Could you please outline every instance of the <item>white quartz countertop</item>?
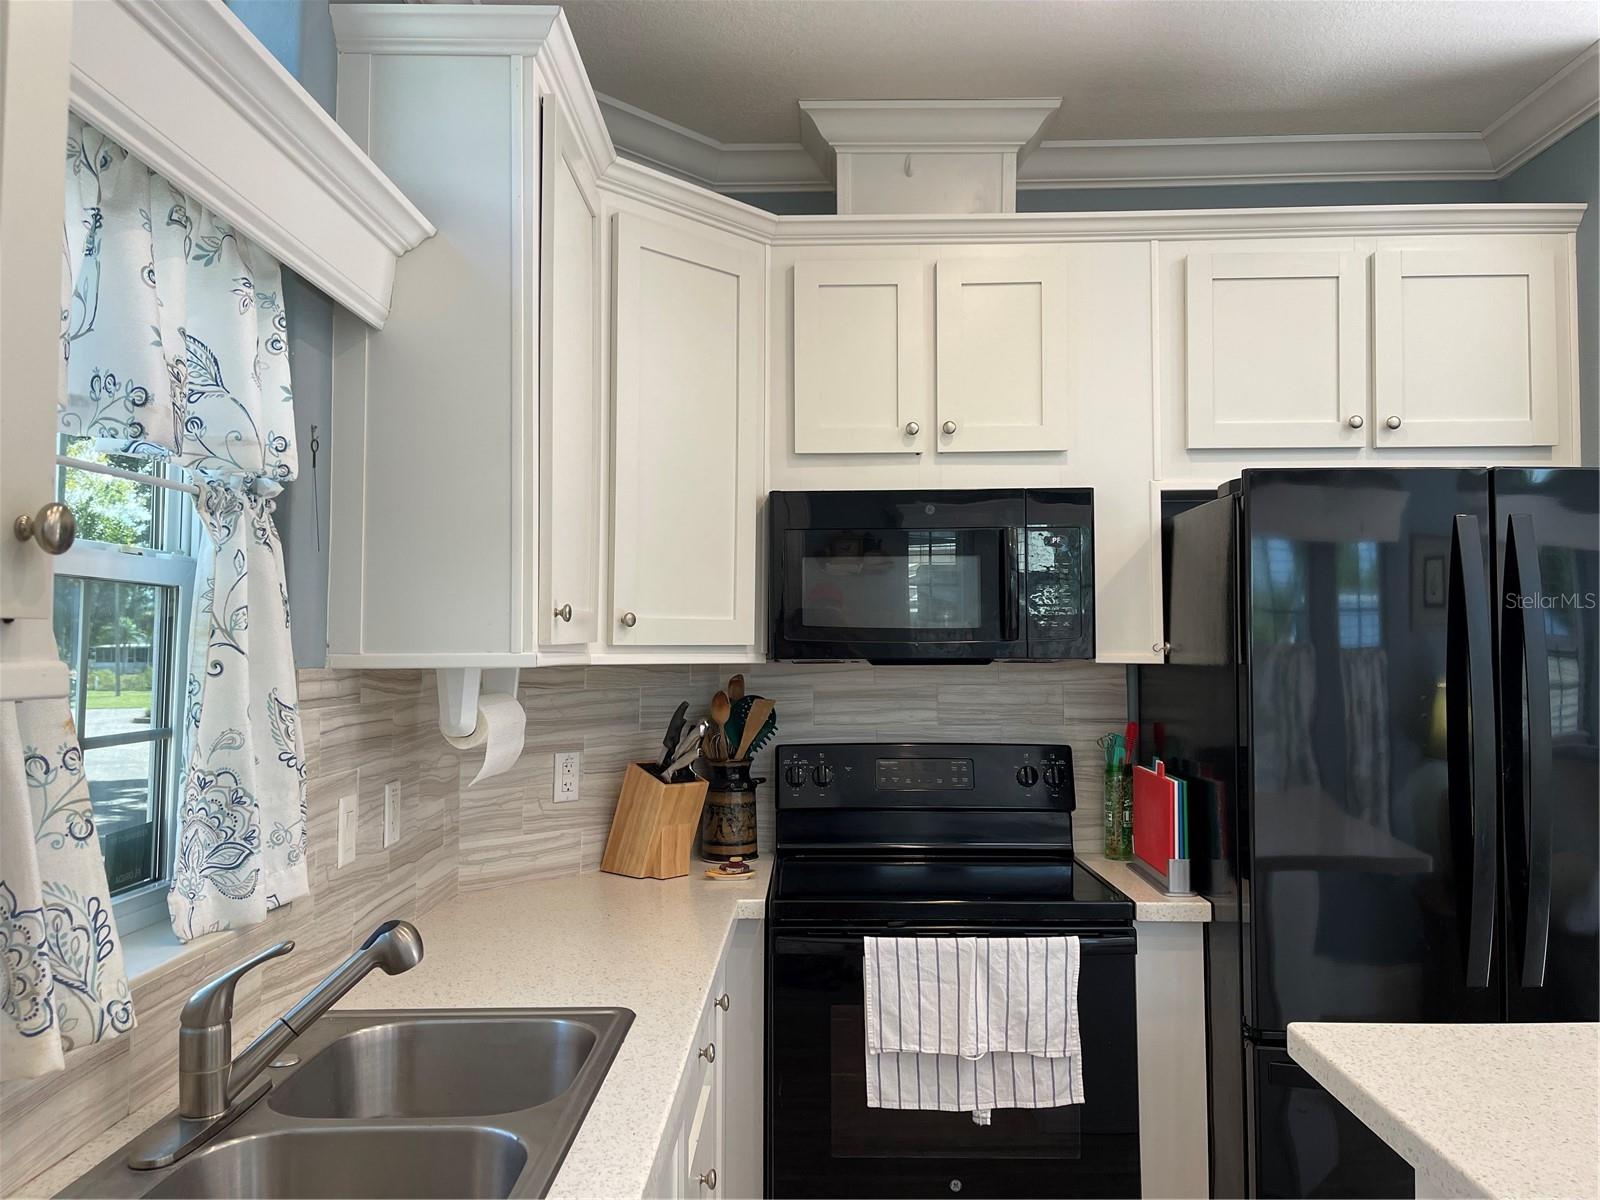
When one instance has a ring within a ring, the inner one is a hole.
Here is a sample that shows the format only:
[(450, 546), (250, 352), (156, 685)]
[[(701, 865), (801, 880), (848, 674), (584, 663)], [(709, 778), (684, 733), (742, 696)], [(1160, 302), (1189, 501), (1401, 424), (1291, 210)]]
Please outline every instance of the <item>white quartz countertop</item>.
[[(401, 976), (370, 975), (337, 1006), (344, 1009), (494, 1007), (625, 1007), (637, 1014), (548, 1193), (551, 1198), (641, 1196), (644, 1190), (725, 944), (737, 918), (764, 919), (769, 866), (760, 860), (754, 879), (736, 882), (706, 880), (697, 862), (688, 877), (658, 882), (594, 873), (459, 895), (416, 920), (425, 942), (424, 961)], [(131, 1115), (25, 1186), (24, 1195), (53, 1195), (172, 1109), (174, 1094)]]
[(1418, 1196), (1475, 1197), (1596, 1197), (1600, 1186), (1600, 1024), (1384, 1024), (1290, 1023), (1287, 1038), (1289, 1055), (1417, 1170)]
[(1075, 861), (1085, 866), (1135, 903), (1135, 920), (1143, 922), (1209, 922), (1213, 918), (1210, 902), (1197, 895), (1170, 896), (1133, 868), (1130, 862), (1108, 859), (1098, 853), (1075, 853)]

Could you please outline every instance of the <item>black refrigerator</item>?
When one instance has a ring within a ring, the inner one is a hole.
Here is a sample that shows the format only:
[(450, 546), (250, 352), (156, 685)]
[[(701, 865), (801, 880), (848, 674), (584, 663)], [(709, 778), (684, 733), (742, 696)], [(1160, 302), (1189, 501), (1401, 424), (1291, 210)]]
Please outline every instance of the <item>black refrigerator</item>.
[(1171, 515), (1164, 528), (1168, 664), (1138, 670), (1140, 744), (1188, 781), (1194, 884), (1214, 902), (1206, 939), (1213, 1196), (1411, 1196), (1412, 1170), (1287, 1056), (1286, 1029), (1291, 1021), (1459, 1022), (1600, 1020), (1597, 890), (1597, 730), (1600, 726), (1596, 470), (1447, 468), (1249, 470), (1210, 499)]

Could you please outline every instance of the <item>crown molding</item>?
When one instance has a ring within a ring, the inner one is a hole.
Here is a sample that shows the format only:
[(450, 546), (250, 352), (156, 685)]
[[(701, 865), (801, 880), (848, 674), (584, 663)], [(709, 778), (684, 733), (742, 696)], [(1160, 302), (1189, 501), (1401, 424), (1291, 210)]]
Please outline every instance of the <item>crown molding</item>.
[(1483, 131), (1483, 141), (1501, 177), (1516, 169), (1580, 124), (1600, 111), (1600, 41), (1597, 41), (1549, 80), (1531, 93)]
[[(1365, 134), (1105, 141), (1043, 141), (1031, 147), (1019, 142), (1018, 187), (1023, 189), (1396, 181), (1491, 180), (1502, 178), (1600, 110), (1600, 45), (1599, 41), (1480, 133)], [(851, 138), (850, 147), (923, 152), (975, 149), (954, 121), (951, 105), (1025, 106), (1018, 120), (1029, 114), (1028, 105), (1058, 105), (1059, 101), (899, 101), (863, 114), (863, 101), (802, 101), (801, 142), (776, 144), (723, 144), (613, 98), (600, 99), (617, 150), (659, 170), (720, 191), (826, 191), (834, 169), (832, 154)], [(890, 119), (907, 124), (925, 141), (891, 140)], [(819, 116), (840, 140), (832, 145), (817, 123)]]
[(193, 195), (290, 268), (368, 323), (380, 327), (388, 314), (396, 258), (435, 233), (433, 226), (219, 0), (109, 0), (75, 6), (69, 106), (188, 194)]
[(635, 161), (620, 156), (598, 180), (599, 189), (615, 196), (632, 198), (729, 232), (769, 243), (772, 239), (778, 218), (763, 210), (729, 198), (695, 183)]
[[(799, 100), (802, 127), (813, 126), (818, 137), (835, 152), (938, 153), (1005, 152), (1018, 153), (1037, 139), (1045, 121), (1061, 107), (1061, 97), (1008, 99), (846, 100)], [(803, 144), (814, 144), (802, 135)]]

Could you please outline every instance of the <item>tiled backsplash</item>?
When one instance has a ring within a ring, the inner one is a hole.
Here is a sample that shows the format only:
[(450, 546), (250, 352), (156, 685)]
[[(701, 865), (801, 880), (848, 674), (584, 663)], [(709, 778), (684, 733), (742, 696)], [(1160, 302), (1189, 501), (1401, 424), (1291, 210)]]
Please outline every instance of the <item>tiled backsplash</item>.
[[(239, 1045), (301, 995), (377, 923), (391, 917), (417, 918), (427, 938), (425, 913), (460, 890), (479, 889), (597, 869), (625, 766), (655, 754), (671, 712), (683, 698), (699, 713), (733, 670), (743, 670), (750, 691), (774, 699), (779, 711), (779, 742), (811, 740), (1065, 741), (1072, 746), (1077, 770), (1076, 838), (1083, 849), (1101, 846), (1102, 791), (1095, 738), (1125, 721), (1125, 673), (1122, 667), (1076, 664), (874, 668), (857, 665), (562, 667), (524, 672), (519, 690), (528, 716), (527, 749), (511, 771), (471, 788), (480, 754), (455, 752), (439, 735), (433, 673), (301, 671), (299, 685), (309, 784), (311, 894), (249, 930), (204, 939), (183, 956), (142, 974), (133, 960), (136, 1027), (129, 1034), (70, 1056), (65, 1073), (0, 1085), (0, 1121), (6, 1148), (0, 1159), (0, 1194), (10, 1195), (67, 1152), (138, 1108), (175, 1095), (177, 1014), (183, 1000), (205, 978), (273, 941), (293, 938), (297, 950), (247, 976), (237, 995), (236, 1030)], [(360, 820), (355, 863), (336, 870), (336, 817), (341, 796), (359, 797)], [(553, 804), (552, 754), (560, 749), (583, 752), (578, 802)], [(382, 846), (383, 789), (393, 779), (402, 785), (401, 840), (389, 849)], [(771, 784), (760, 789), (760, 845), (771, 848)], [(773, 749), (758, 756), (754, 774), (771, 779)]]

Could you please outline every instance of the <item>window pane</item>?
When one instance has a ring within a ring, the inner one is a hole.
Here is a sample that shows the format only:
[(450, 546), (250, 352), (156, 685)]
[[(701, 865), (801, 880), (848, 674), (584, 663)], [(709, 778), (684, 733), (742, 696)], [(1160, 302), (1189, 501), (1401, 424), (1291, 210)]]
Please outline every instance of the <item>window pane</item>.
[(110, 887), (113, 896), (156, 879), (160, 824), (160, 798), (168, 738), (151, 741), (86, 749), (84, 758), (92, 805)]
[(161, 594), (171, 590), (153, 585), (121, 583), (108, 580), (84, 580), (87, 599), (83, 609), (86, 631), (84, 673), (86, 692), (84, 739), (93, 739), (148, 730), (154, 724), (159, 725), (158, 708), (152, 700), (156, 679), (159, 636), (162, 614)]
[(79, 639), (81, 628), (81, 607), (83, 600), (83, 581), (77, 578), (58, 574), (54, 580), (54, 600), (53, 625), (58, 655), (69, 668), (69, 702), (75, 718), (79, 710)]
[[(141, 547), (154, 548), (159, 544), (161, 488), (70, 468), (61, 468), (60, 492), (77, 519), (78, 537), (86, 540)], [(159, 474), (162, 465), (155, 458), (108, 454), (96, 449), (92, 439), (75, 439), (61, 436), (59, 454), (149, 475)]]

